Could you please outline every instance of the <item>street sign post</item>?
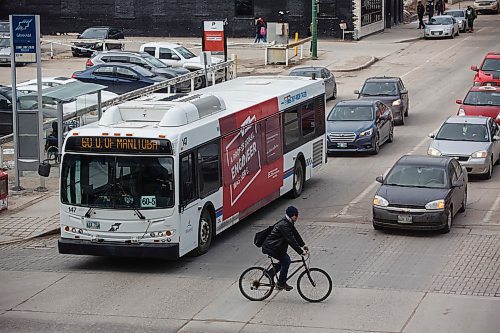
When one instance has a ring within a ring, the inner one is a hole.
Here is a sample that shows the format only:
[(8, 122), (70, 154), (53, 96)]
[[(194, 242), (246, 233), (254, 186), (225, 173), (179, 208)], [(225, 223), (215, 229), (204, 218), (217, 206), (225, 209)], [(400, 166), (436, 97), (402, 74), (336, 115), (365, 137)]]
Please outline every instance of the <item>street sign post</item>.
[(16, 62), (30, 63), (34, 63), (38, 60), (36, 59), (37, 45), (37, 19), (38, 15), (11, 15), (11, 22), (12, 30), (11, 34), (14, 46), (13, 53), (15, 54)]

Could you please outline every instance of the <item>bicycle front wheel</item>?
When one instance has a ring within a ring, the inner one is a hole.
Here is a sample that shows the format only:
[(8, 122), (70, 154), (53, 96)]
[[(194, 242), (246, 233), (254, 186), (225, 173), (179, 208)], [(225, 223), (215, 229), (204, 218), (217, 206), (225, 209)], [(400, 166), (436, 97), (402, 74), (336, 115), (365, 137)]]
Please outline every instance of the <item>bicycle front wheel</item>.
[(267, 272), (265, 272), (265, 269), (261, 267), (250, 267), (241, 274), (239, 281), (239, 289), (243, 296), (252, 301), (261, 301), (266, 299), (272, 294), (274, 287), (273, 281)]
[(307, 301), (312, 302), (320, 302), (326, 299), (330, 294), (332, 290), (332, 281), (328, 273), (321, 269), (317, 268), (310, 268), (308, 271), (306, 270), (301, 273), (298, 278), (297, 283), (297, 288), (299, 293), (301, 297)]

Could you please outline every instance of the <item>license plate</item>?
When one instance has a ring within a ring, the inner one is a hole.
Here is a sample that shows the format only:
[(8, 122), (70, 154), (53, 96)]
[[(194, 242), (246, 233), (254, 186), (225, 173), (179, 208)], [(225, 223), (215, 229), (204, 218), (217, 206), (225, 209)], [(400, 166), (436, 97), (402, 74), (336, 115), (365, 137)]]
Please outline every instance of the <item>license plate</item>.
[(96, 221), (87, 221), (86, 224), (87, 229), (100, 229), (100, 222)]
[(412, 216), (410, 215), (398, 215), (398, 223), (405, 224), (411, 224), (412, 222)]
[(337, 147), (340, 148), (346, 148), (347, 147), (347, 143), (337, 143)]

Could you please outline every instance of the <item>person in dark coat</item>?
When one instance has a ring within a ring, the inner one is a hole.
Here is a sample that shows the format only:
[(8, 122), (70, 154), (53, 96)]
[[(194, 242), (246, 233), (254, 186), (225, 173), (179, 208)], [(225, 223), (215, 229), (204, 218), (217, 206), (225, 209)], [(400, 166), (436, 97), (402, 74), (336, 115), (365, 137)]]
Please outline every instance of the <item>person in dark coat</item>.
[(434, 2), (433, 0), (429, 0), (429, 1), (427, 5), (428, 20), (430, 21), (431, 19), (434, 15)]
[(469, 5), (467, 8), (466, 13), (466, 17), (468, 21), (468, 25), (469, 29), (468, 32), (472, 32), (474, 31), (473, 28), (474, 21), (477, 17), (477, 14), (474, 8)]
[(263, 29), (263, 27), (265, 32), (265, 25), (264, 20), (260, 17), (259, 17), (256, 22), (255, 26), (256, 30), (256, 35), (254, 43), (257, 43), (263, 40), (263, 42), (266, 42), (266, 37), (264, 34), (264, 36), (262, 35)]
[(418, 1), (417, 10), (418, 20), (419, 18), (419, 24), (418, 29), (425, 28), (425, 25), (423, 21), (423, 17), (425, 13), (425, 7), (422, 3), (422, 1)]
[[(287, 208), (285, 217), (284, 217), (274, 225), (274, 228), (265, 240), (262, 246), (262, 252), (280, 261), (276, 265), (275, 263), (274, 269), (276, 272), (280, 272), (276, 288), (279, 290), (284, 290), (288, 291), (294, 289), (286, 283), (288, 272), (291, 261), (290, 257), (287, 253), (288, 247), (289, 244), (299, 255), (307, 255), (308, 248), (293, 224), (298, 220), (298, 211), (296, 207), (291, 206)], [(268, 272), (272, 275), (275, 272)]]
[(444, 10), (443, 1), (441, 0), (437, 0), (436, 3), (436, 7), (437, 15), (443, 15), (443, 8)]

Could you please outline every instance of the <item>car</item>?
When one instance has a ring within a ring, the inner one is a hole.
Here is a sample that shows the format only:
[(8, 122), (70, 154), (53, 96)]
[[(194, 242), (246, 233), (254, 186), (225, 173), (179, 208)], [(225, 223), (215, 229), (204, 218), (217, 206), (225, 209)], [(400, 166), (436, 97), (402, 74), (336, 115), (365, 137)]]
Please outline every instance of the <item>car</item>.
[(333, 74), (325, 67), (316, 67), (310, 66), (312, 67), (304, 67), (294, 68), (291, 72), (290, 70), (289, 76), (297, 76), (312, 77), (313, 73), (315, 76), (315, 78), (320, 78), (324, 80), (325, 84), (325, 89), (326, 99), (336, 99), (337, 95), (337, 86), (335, 78)]
[[(190, 73), (189, 70), (182, 67), (173, 67), (165, 64), (156, 58), (145, 52), (117, 51), (106, 51), (102, 52), (97, 52), (90, 58), (86, 61), (86, 69), (97, 64), (102, 64), (111, 62), (118, 63), (126, 63), (135, 64), (145, 68), (158, 75), (164, 76), (166, 78), (171, 78)], [(181, 90), (186, 91), (190, 89), (191, 85), (190, 80), (183, 81), (175, 86), (177, 90)]]
[(112, 27), (104, 26), (98, 26), (94, 27), (91, 27), (87, 29), (81, 34), (76, 38), (82, 40), (86, 40), (88, 41), (76, 42), (72, 42), (73, 46), (71, 50), (74, 57), (83, 56), (90, 56), (96, 51), (103, 51), (103, 45), (104, 43), (107, 50), (114, 49), (122, 49), (123, 46), (122, 43), (110, 43), (103, 41), (109, 39), (124, 39), (124, 35), (122, 31), (118, 29)]
[(375, 179), (382, 184), (374, 195), (372, 208), (373, 216), (373, 226), (376, 230), (387, 228), (422, 230), (438, 230), (445, 233), (450, 231), (455, 215), (466, 210), (467, 200), (467, 189), (468, 177), (465, 168), (461, 166), (457, 160), (451, 157), (440, 157), (413, 155), (404, 155), (391, 168), (386, 177), (380, 176)]
[(458, 24), (460, 32), (464, 32), (465, 33), (468, 29), (468, 21), (466, 18), (466, 9), (449, 9), (444, 12), (444, 15), (449, 15), (454, 17), (458, 22)]
[(157, 75), (146, 69), (138, 65), (122, 63), (106, 63), (104, 64), (100, 64), (81, 71), (77, 71), (73, 73), (72, 77), (81, 81), (100, 84), (108, 87), (105, 90), (120, 94), (128, 92), (165, 81), (166, 79), (162, 76)]
[(443, 15), (439, 16), (434, 16), (426, 23), (424, 31), (424, 39), (445, 37), (454, 38), (455, 36), (459, 36), (459, 25), (457, 20), (453, 16), (449, 15)]
[(354, 93), (358, 95), (358, 98), (362, 99), (379, 100), (390, 106), (396, 124), (404, 125), (406, 116), (407, 118), (409, 114), (409, 103), (410, 105), (408, 91), (405, 87), (401, 78), (397, 77), (385, 77), (371, 77), (365, 80), (361, 91), (355, 89)]
[(500, 130), (497, 124), (490, 117), (450, 116), (442, 125), (438, 131), (429, 135), (433, 140), (428, 149), (428, 155), (435, 156), (448, 156), (456, 158), (466, 169), (469, 174), (479, 174), (487, 179), (491, 178), (494, 164), (498, 164), (500, 160)]
[(380, 146), (386, 142), (392, 142), (394, 138), (394, 128), (392, 114), (389, 107), (382, 102), (377, 100), (348, 100), (337, 103), (330, 112), (327, 118), (327, 151), (329, 154), (339, 152), (369, 152), (373, 154), (378, 154), (380, 150)]
[[(164, 63), (173, 67), (183, 67), (191, 71), (195, 71), (204, 68), (201, 57), (196, 55), (183, 46), (174, 43), (160, 42), (150, 42), (140, 46), (140, 52), (146, 52)], [(206, 84), (205, 79), (202, 75), (195, 79), (195, 89), (203, 88)], [(210, 62), (213, 64), (217, 64), (223, 62), (222, 59), (215, 57), (210, 57)], [(224, 76), (224, 71), (219, 71), (216, 75), (216, 80), (222, 80)]]
[(10, 35), (10, 22), (7, 20), (0, 20), (0, 37), (9, 37)]
[(474, 85), (493, 85), (500, 86), (500, 52), (488, 52), (479, 67), (472, 65), (471, 68), (473, 71), (477, 72), (474, 77)]
[(497, 14), (500, 13), (500, 2), (497, 0), (477, 0), (473, 2), (473, 7), (478, 14), (489, 13)]
[(500, 124), (500, 86), (472, 86), (469, 90), (464, 100), (456, 100), (456, 103), (460, 105), (456, 115), (463, 116), (481, 116), (490, 117)]

